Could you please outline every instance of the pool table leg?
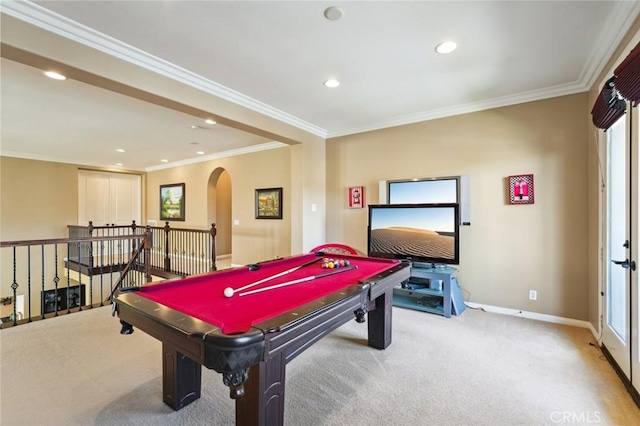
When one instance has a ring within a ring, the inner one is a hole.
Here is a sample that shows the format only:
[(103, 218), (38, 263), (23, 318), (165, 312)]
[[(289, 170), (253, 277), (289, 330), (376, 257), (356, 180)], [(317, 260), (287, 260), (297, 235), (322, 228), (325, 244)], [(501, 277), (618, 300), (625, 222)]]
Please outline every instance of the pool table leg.
[(244, 386), (245, 390), (245, 396), (236, 400), (236, 426), (249, 426), (283, 425), (284, 421), (285, 374), (286, 362), (283, 353), (279, 352), (267, 361), (261, 362), (250, 367), (247, 381)]
[(177, 347), (167, 342), (163, 342), (163, 398), (164, 402), (175, 410), (179, 410), (201, 397), (201, 365), (197, 362), (179, 352)]
[(368, 314), (368, 342), (369, 346), (379, 349), (385, 349), (391, 344), (392, 338), (392, 319), (393, 287), (388, 290), (370, 303)]

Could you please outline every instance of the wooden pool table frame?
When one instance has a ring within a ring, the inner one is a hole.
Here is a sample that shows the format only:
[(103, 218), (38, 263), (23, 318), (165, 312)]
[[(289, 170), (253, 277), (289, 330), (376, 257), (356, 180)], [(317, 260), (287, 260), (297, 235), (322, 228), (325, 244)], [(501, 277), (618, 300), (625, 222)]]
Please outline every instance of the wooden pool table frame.
[(238, 335), (224, 335), (218, 327), (172, 309), (131, 292), (120, 292), (116, 297), (116, 310), (123, 326), (123, 333), (132, 332), (132, 325), (161, 341), (163, 349), (163, 400), (176, 411), (201, 397), (201, 365), (223, 374), (223, 383), (230, 387), (230, 395), (236, 402), (236, 425), (283, 425), (284, 419), (285, 365), (323, 337), (355, 317), (358, 322), (364, 322), (368, 316), (368, 346), (382, 350), (391, 345), (393, 288), (410, 277), (410, 264), (402, 262), (381, 273), (349, 286), (341, 291), (319, 299), (259, 324), (246, 333)]

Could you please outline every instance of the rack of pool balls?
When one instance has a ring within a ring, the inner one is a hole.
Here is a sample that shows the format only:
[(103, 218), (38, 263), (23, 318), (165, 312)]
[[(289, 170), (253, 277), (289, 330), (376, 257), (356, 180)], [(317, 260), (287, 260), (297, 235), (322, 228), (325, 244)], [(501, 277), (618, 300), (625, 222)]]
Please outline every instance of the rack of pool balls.
[(343, 267), (347, 267), (351, 264), (349, 260), (339, 259), (328, 258), (324, 258), (321, 267), (324, 269), (331, 269)]

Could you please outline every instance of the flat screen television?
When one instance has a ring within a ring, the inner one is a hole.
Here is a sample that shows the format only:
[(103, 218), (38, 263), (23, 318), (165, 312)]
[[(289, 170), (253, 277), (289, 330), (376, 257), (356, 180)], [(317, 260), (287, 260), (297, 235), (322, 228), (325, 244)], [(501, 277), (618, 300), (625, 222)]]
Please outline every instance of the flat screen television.
[(368, 256), (375, 257), (402, 259), (421, 264), (430, 264), (417, 266), (434, 266), (440, 264), (459, 264), (459, 205), (455, 203), (437, 203), (435, 204), (397, 204), (369, 205), (368, 228)]
[(388, 204), (438, 203), (458, 203), (459, 195), (459, 178), (454, 177), (448, 178), (421, 179), (403, 180), (398, 180), (388, 181), (388, 196), (389, 200)]

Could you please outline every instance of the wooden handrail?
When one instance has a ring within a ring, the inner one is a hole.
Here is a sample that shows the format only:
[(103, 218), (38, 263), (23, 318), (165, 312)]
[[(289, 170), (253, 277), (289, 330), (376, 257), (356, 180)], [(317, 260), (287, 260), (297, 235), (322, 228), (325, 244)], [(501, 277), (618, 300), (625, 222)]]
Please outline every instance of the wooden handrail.
[[(214, 222), (209, 229), (171, 228), (168, 221), (163, 227), (153, 226), (138, 227), (134, 222), (126, 226), (86, 226), (68, 225), (71, 237), (45, 239), (0, 241), (0, 247), (9, 262), (13, 259), (13, 278), (9, 277), (10, 269), (3, 276), (5, 286), (0, 288), (0, 304), (13, 304), (11, 321), (0, 324), (0, 328), (39, 319), (43, 319), (61, 314), (81, 311), (86, 304), (91, 307), (96, 303), (103, 304), (114, 283), (119, 286), (141, 285), (152, 280), (151, 275), (167, 279), (217, 270), (215, 240), (217, 232)], [(19, 311), (23, 316), (17, 315), (16, 309), (19, 295), (25, 295), (25, 309)], [(40, 294), (40, 315), (32, 299), (32, 295)], [(101, 295), (96, 299), (93, 295), (94, 288)], [(2, 318), (8, 315), (7, 309), (3, 309)], [(103, 294), (103, 277), (107, 292)], [(89, 302), (85, 304), (85, 289)], [(72, 277), (68, 271), (79, 274)], [(66, 253), (59, 258), (59, 253)]]
[(37, 245), (59, 244), (85, 242), (91, 242), (126, 239), (142, 239), (145, 234), (138, 234), (136, 235), (123, 235), (113, 236), (97, 237), (75, 238), (63, 238), (49, 239), (31, 240), (9, 241), (0, 241), (0, 248), (7, 247)]
[[(159, 233), (155, 236), (159, 238), (158, 243), (163, 245), (164, 256), (162, 262), (164, 271), (171, 272), (176, 269), (175, 262), (172, 262), (172, 254), (174, 254), (172, 248), (172, 233), (176, 232), (183, 233), (191, 233), (207, 235), (211, 238), (209, 262), (210, 260), (209, 270), (213, 271), (217, 270), (216, 260), (217, 256), (215, 242), (217, 231), (215, 223), (211, 223), (211, 228), (207, 230), (190, 228), (171, 228), (169, 221), (165, 221), (165, 226), (153, 226), (147, 225), (144, 229), (150, 229)], [(91, 237), (98, 231), (108, 231), (130, 229), (136, 235), (141, 235), (135, 232), (140, 228), (134, 219), (131, 225), (110, 225), (94, 226), (92, 221), (89, 221), (89, 226), (68, 225), (69, 230), (86, 230)], [(117, 237), (127, 237), (122, 235), (117, 235)]]

